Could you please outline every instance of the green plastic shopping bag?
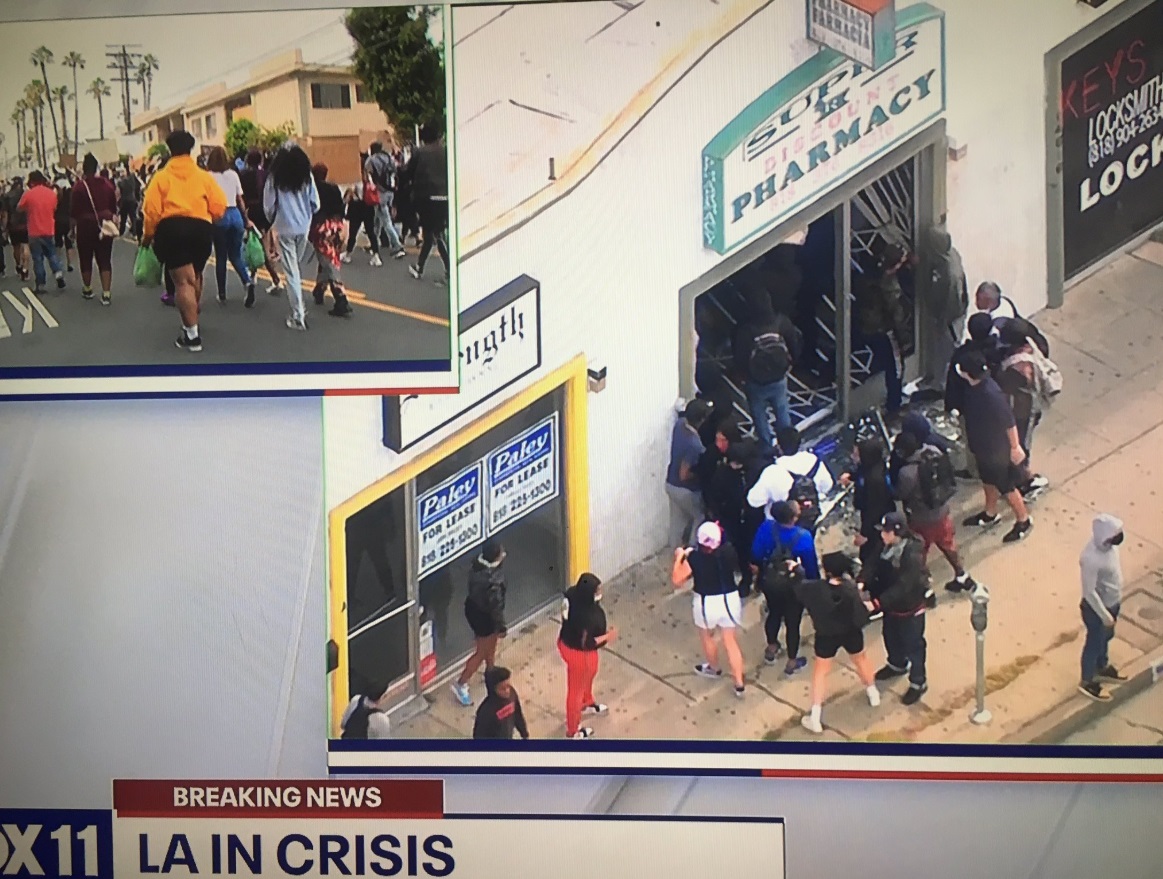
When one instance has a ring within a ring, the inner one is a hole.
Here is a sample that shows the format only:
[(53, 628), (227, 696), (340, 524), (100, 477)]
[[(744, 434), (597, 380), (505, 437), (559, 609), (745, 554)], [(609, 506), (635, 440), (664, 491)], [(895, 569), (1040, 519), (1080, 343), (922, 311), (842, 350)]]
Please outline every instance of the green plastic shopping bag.
[(244, 256), (248, 269), (253, 273), (265, 265), (266, 261), (265, 249), (260, 236), (252, 229), (247, 231), (244, 249)]
[(145, 246), (139, 248), (135, 261), (133, 272), (135, 285), (143, 287), (157, 287), (161, 285), (163, 280), (163, 269), (152, 248)]

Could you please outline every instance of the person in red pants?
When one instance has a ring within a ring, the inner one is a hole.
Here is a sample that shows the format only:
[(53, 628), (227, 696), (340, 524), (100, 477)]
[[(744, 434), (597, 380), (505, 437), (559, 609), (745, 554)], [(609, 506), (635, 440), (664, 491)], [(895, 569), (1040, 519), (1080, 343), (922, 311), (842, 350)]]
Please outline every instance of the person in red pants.
[(602, 598), (600, 578), (591, 573), (583, 573), (576, 584), (566, 591), (562, 606), (562, 624), (557, 647), (567, 667), (566, 736), (575, 740), (593, 736), (593, 728), (580, 726), (583, 714), (601, 716), (608, 713), (608, 707), (596, 701), (593, 695), (593, 683), (599, 668), (599, 650), (616, 638), (616, 628), (608, 627), (605, 613), (600, 604)]

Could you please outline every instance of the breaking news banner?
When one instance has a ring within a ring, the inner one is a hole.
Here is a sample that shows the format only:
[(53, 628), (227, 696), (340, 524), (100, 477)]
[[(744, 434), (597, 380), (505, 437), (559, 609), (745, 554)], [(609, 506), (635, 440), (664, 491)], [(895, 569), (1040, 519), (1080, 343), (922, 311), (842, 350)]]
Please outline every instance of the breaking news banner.
[(701, 879), (710, 852), (717, 871), (785, 879), (785, 830), (781, 819), (579, 816), (475, 815), (444, 814), (442, 781), (115, 781), (112, 811), (0, 811), (0, 876), (116, 877), (203, 876), (262, 877), (456, 877), (494, 879), (576, 872), (635, 876), (639, 879)]

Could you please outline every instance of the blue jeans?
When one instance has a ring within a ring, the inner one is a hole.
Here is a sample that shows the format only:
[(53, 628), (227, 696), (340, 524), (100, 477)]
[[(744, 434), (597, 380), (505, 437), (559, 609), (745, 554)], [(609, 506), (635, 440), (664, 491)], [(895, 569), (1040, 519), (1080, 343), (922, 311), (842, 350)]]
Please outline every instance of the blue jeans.
[(286, 289), (292, 316), (299, 321), (304, 321), (306, 317), (302, 288), (301, 264), (309, 252), (313, 250), (309, 244), (306, 234), (295, 235), (281, 234), (278, 237), (278, 244), (284, 268)]
[[(1113, 636), (1113, 629), (1106, 628), (1098, 613), (1084, 600), (1081, 604), (1081, 613), (1086, 632), (1081, 658), (1081, 680), (1085, 683), (1094, 681), (1099, 670), (1105, 668), (1110, 664), (1108, 650), (1109, 642)], [(1117, 621), (1120, 606), (1107, 609)]]
[(787, 381), (786, 377), (774, 383), (763, 385), (752, 382), (747, 382), (746, 391), (749, 407), (759, 441), (769, 447), (774, 446), (774, 436), (769, 423), (769, 408), (775, 413), (777, 428), (791, 427), (791, 415)]
[(390, 249), (395, 253), (401, 250), (403, 246), (391, 215), (391, 208), (394, 198), (394, 193), (380, 191), (380, 204), (376, 208), (376, 223), (377, 227), (375, 231), (376, 237), (385, 232), (388, 236)]
[(863, 339), (871, 350), (871, 374), (883, 373), (886, 389), (886, 412), (897, 413), (902, 407), (903, 388), (900, 363), (896, 344), (889, 334), (880, 334)]
[(36, 286), (41, 289), (46, 284), (47, 278), (44, 263), (46, 256), (55, 275), (59, 275), (65, 271), (58, 254), (52, 237), (29, 237), (29, 248), (33, 263)]
[(214, 239), (215, 269), (218, 293), (220, 298), (225, 298), (227, 266), (228, 261), (233, 267), (245, 287), (253, 282), (243, 255), (243, 245), (245, 233), (245, 224), (240, 210), (233, 206), (228, 208), (225, 215), (214, 226)]

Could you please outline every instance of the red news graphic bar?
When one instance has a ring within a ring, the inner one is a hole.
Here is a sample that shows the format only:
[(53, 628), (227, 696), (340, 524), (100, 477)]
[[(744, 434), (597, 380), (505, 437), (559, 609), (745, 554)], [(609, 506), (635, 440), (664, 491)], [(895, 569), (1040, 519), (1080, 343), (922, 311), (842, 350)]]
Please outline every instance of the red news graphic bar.
[(443, 781), (437, 780), (342, 781), (338, 780), (294, 781), (115, 780), (112, 785), (114, 810), (119, 818), (224, 817), (273, 818), (361, 818), (430, 819), (443, 817)]

